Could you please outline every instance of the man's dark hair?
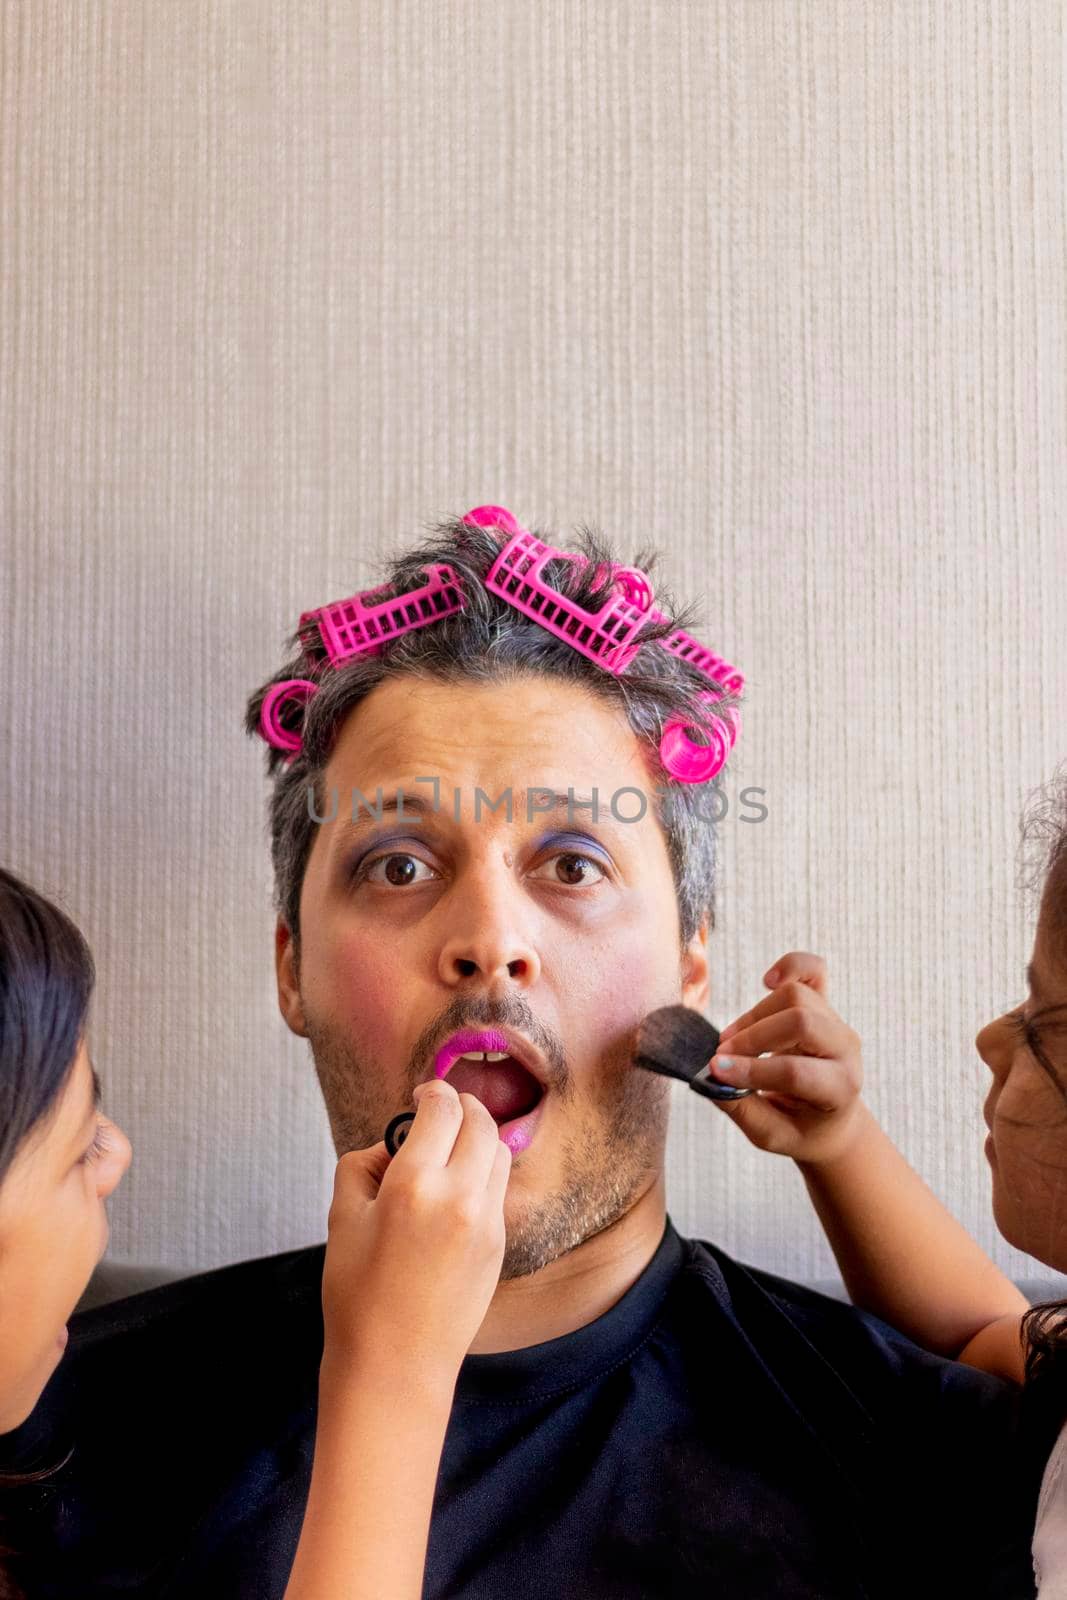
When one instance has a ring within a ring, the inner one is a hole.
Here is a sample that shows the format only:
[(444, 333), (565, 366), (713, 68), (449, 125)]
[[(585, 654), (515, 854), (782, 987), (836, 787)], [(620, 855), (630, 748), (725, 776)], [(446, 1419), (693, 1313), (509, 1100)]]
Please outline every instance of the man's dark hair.
[[(442, 683), (498, 683), (530, 677), (553, 678), (581, 686), (593, 695), (624, 710), (630, 727), (648, 749), (655, 783), (671, 789), (666, 799), (649, 798), (665, 834), (678, 903), (681, 944), (686, 944), (704, 921), (714, 922), (716, 847), (713, 784), (671, 783), (658, 763), (658, 747), (666, 719), (677, 712), (692, 720), (707, 712), (695, 696), (712, 686), (701, 672), (657, 643), (678, 628), (693, 629), (695, 606), (676, 612), (671, 596), (660, 590), (655, 602), (665, 621), (646, 624), (638, 636), (641, 646), (622, 676), (609, 673), (485, 587), (484, 580), (507, 537), (498, 531), (469, 525), (457, 518), (438, 524), (419, 545), (388, 562), (385, 589), (373, 602), (425, 585), (424, 565), (445, 562), (454, 569), (467, 599), (463, 611), (409, 632), (387, 645), (379, 657), (360, 657), (333, 669), (314, 629), (294, 633), (289, 641), (296, 653), (249, 698), (245, 729), (256, 735), (263, 699), (274, 684), (290, 678), (312, 679), (320, 685), (305, 714), (302, 751), (292, 763), (272, 747), (266, 759), (273, 786), (268, 807), (277, 910), (299, 947), (299, 899), (316, 826), (307, 801), (310, 786), (317, 816), (326, 815), (324, 771), (341, 725), (366, 696), (385, 679), (402, 675)], [(595, 612), (604, 604), (605, 590), (595, 584), (600, 564), (622, 565), (598, 530), (580, 527), (574, 545), (587, 564), (554, 559), (543, 568), (546, 581), (580, 607)], [(645, 547), (629, 563), (652, 575), (658, 553)], [(733, 696), (723, 693), (722, 706), (737, 704)]]

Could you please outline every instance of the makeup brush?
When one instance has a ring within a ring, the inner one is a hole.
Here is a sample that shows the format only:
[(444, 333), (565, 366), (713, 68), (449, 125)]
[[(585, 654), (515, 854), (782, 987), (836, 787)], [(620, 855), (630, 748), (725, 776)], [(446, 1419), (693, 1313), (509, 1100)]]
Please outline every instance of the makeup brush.
[(697, 1011), (687, 1006), (677, 1004), (658, 1009), (647, 1015), (637, 1029), (634, 1057), (636, 1065), (650, 1071), (685, 1081), (694, 1092), (713, 1100), (735, 1100), (755, 1092), (748, 1088), (737, 1088), (721, 1083), (709, 1075), (708, 1065), (718, 1049), (719, 1031)]

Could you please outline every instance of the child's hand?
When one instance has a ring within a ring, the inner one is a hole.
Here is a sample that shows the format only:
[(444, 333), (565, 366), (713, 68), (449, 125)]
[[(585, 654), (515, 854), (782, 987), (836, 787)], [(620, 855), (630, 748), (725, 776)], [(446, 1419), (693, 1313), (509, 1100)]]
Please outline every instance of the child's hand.
[(763, 979), (773, 992), (723, 1031), (711, 1073), (723, 1083), (757, 1089), (760, 1093), (739, 1100), (716, 1102), (758, 1148), (790, 1157), (803, 1164), (818, 1164), (840, 1156), (860, 1130), (868, 1114), (859, 1098), (862, 1081), (861, 1040), (826, 1003), (826, 964), (820, 957), (804, 952), (792, 952), (778, 960)]
[(333, 1371), (360, 1366), (453, 1380), (485, 1314), (498, 1283), (505, 1242), (503, 1204), (512, 1159), (491, 1115), (474, 1095), (457, 1093), (445, 1080), (433, 1080), (415, 1089), (416, 1114), (404, 1142), (391, 1160), (383, 1143), (344, 1155), (337, 1165), (323, 1277), (324, 1363)]

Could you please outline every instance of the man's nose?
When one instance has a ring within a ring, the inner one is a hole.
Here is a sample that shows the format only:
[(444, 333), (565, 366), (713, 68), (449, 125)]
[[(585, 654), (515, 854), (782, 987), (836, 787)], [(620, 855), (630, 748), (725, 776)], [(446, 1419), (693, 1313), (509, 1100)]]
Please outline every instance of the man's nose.
[(443, 981), (453, 985), (477, 978), (486, 983), (504, 979), (528, 988), (537, 982), (541, 969), (535, 943), (523, 920), (521, 895), (509, 868), (500, 863), (493, 870), (483, 866), (454, 888), (444, 909), (448, 928), (439, 953), (439, 973)]
[(440, 973), (444, 982), (452, 984), (479, 977), (488, 983), (503, 979), (509, 979), (525, 988), (534, 985), (540, 973), (540, 963), (534, 950), (528, 942), (508, 934), (506, 930), (486, 927), (468, 933), (451, 936), (441, 954)]

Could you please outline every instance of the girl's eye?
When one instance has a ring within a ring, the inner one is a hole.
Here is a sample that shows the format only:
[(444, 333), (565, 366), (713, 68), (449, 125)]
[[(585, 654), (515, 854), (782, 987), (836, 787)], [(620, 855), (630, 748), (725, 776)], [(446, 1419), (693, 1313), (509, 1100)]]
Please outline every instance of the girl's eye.
[[(417, 879), (415, 869), (420, 865), (433, 872), (424, 861), (407, 852), (389, 852), (371, 858), (360, 865), (357, 877), (368, 881), (399, 888), (430, 879)], [(578, 868), (583, 869), (594, 868), (600, 876), (592, 882), (600, 881), (606, 877), (605, 869), (591, 857), (574, 852), (556, 852), (548, 861), (558, 863), (566, 863), (565, 872), (571, 874)], [(573, 887), (592, 887), (590, 881), (568, 876), (558, 880)], [(384, 877), (371, 875), (373, 867), (384, 866)]]
[(81, 1159), (81, 1165), (91, 1165), (102, 1158), (110, 1148), (110, 1142), (107, 1136), (107, 1123), (99, 1121), (92, 1142)]

